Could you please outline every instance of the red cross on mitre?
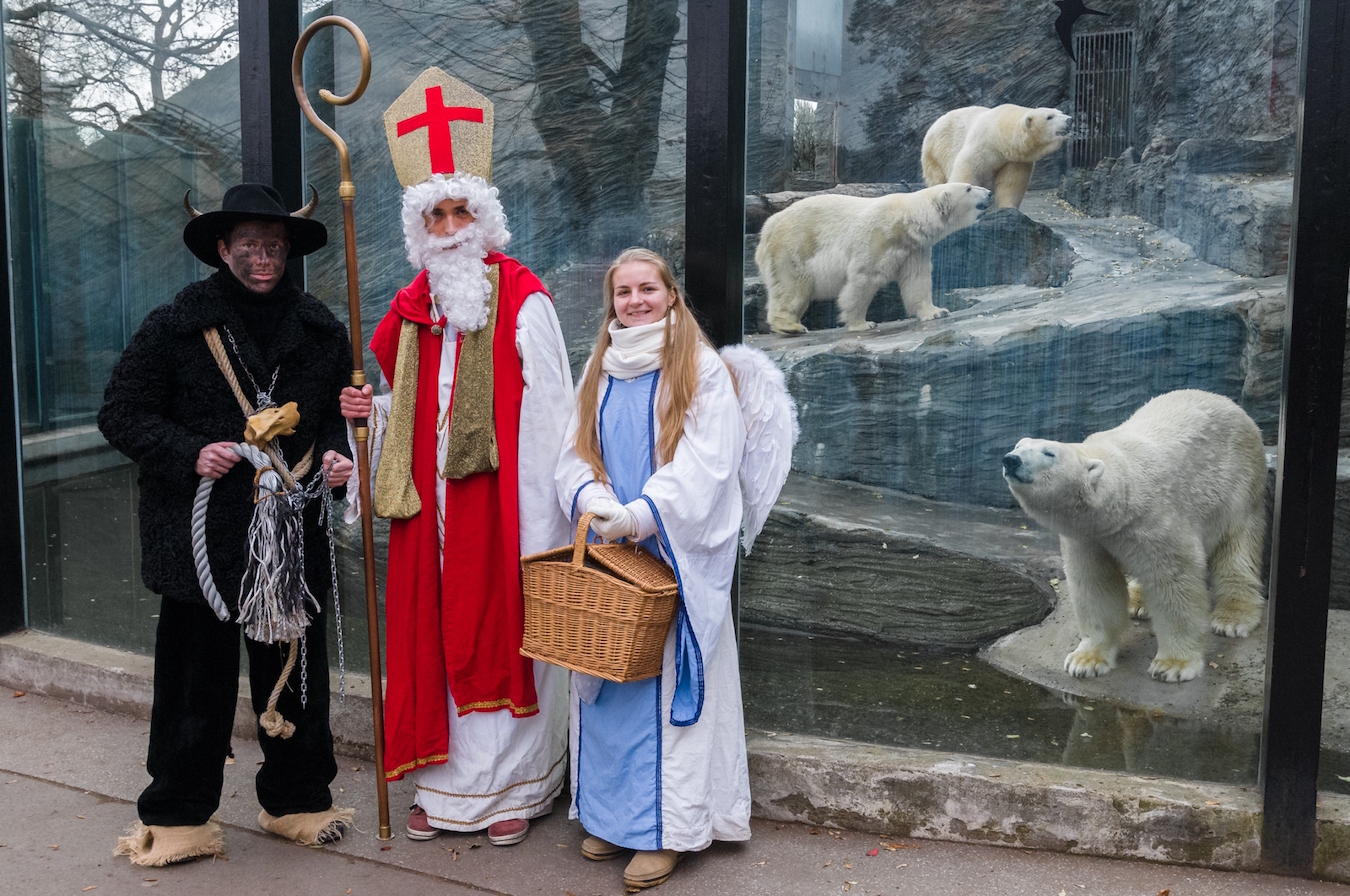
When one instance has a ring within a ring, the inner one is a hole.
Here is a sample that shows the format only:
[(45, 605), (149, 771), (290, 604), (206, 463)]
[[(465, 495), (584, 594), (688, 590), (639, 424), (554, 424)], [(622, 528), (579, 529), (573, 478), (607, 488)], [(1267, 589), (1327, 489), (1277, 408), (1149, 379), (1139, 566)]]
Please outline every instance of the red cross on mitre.
[(444, 173), (451, 174), (456, 172), (450, 122), (455, 121), (483, 122), (483, 109), (467, 106), (446, 107), (443, 100), (441, 84), (425, 88), (426, 111), (397, 122), (397, 133), (400, 137), (423, 128), (428, 128), (429, 155), (432, 173)]
[(385, 112), (384, 120), (392, 157), (400, 182), (405, 186), (422, 182), (434, 174), (470, 173), (491, 180), (491, 150), (493, 111), (491, 102), (468, 86), (434, 67), (420, 74)]

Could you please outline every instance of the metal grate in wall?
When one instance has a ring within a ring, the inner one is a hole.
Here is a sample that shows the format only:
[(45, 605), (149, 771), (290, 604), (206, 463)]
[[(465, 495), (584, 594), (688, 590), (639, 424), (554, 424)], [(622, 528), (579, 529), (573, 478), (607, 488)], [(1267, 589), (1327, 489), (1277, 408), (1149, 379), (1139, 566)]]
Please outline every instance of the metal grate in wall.
[(1072, 168), (1094, 167), (1102, 158), (1118, 156), (1130, 145), (1133, 121), (1132, 91), (1136, 62), (1134, 30), (1116, 30), (1074, 35), (1074, 46), (1077, 63), (1074, 70), (1072, 99), (1073, 137), (1070, 142), (1069, 163)]

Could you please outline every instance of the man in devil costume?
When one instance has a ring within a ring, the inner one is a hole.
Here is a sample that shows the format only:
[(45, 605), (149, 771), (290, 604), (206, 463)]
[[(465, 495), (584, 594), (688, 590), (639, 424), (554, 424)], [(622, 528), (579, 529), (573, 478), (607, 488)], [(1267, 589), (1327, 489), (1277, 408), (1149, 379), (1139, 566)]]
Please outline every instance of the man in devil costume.
[[(259, 184), (243, 184), (226, 191), (220, 211), (192, 214), (183, 239), (196, 258), (218, 270), (149, 313), (113, 370), (97, 422), (107, 441), (139, 465), (142, 577), (147, 588), (162, 596), (156, 636), (153, 708), (146, 768), (153, 779), (138, 799), (139, 822), (119, 842), (117, 852), (140, 865), (161, 865), (205, 855), (223, 855), (223, 834), (211, 817), (219, 804), (234, 720), (240, 668), (238, 606), (255, 503), (254, 469), (229, 448), (242, 440), (247, 417), (208, 341), (213, 332), (241, 392), (258, 409), (294, 401), (300, 416), (292, 434), (278, 435), (271, 443), (298, 476), (308, 467), (310, 479), (325, 468), (332, 487), (343, 486), (352, 469), (338, 396), (347, 379), (347, 333), (326, 306), (297, 287), (286, 273), (286, 261), (319, 250), (328, 240), (324, 225), (308, 218), (314, 207), (289, 214), (275, 189)], [(258, 729), (264, 760), (256, 775), (261, 827), (309, 845), (339, 839), (353, 813), (333, 807), (329, 786), (337, 773), (329, 724), (328, 663), (322, 598), (331, 583), (328, 539), (318, 519), (319, 502), (310, 502), (302, 517), (305, 586), (321, 601), (305, 634), (302, 667), (290, 672), (276, 708), (295, 725), (293, 734), (275, 736)], [(191, 518), (195, 493), (203, 476), (214, 480), (204, 529), (210, 570), (231, 619), (223, 622), (207, 603), (194, 563)], [(283, 670), (284, 646), (246, 638), (252, 701), (260, 714)]]

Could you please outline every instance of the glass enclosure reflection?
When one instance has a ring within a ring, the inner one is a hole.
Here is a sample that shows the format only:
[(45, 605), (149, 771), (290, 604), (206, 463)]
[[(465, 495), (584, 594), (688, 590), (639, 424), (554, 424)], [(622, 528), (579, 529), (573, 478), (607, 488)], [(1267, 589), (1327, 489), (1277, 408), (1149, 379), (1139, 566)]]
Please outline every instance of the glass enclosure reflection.
[(206, 273), (182, 247), (183, 195), (190, 189), (198, 206), (218, 205), (224, 187), (240, 178), (236, 6), (216, 0), (191, 0), (180, 9), (151, 4), (86, 3), (70, 14), (65, 7), (6, 3), (5, 42), (10, 241), (22, 451), (29, 624), (34, 628), (105, 644), (148, 651), (159, 601), (140, 584), (134, 468), (98, 434), (95, 418), (111, 368), (147, 311), (171, 299), (182, 286)]
[[(1255, 782), (1263, 695), (1265, 628), (1239, 639), (1207, 634), (1195, 679), (1174, 684), (1149, 678), (1158, 616), (1129, 619), (1110, 673), (1075, 679), (1064, 665), (1080, 641), (1058, 539), (1019, 508), (1002, 474), (1002, 459), (1024, 436), (1074, 443), (1119, 425), (1150, 399), (1178, 389), (1202, 389), (1232, 399), (1256, 422), (1271, 465), (1277, 439), (1296, 104), (1299, 5), (1291, 0), (1229, 0), (1193, 8), (1152, 0), (1090, 4), (1104, 14), (1057, 22), (1057, 9), (1004, 0), (932, 10), (898, 0), (765, 0), (751, 4), (747, 153), (745, 331), (785, 371), (803, 429), (788, 485), (743, 571), (740, 593), (747, 724), (880, 743), (1237, 783)], [(899, 259), (926, 248), (918, 215), (937, 221), (937, 192), (919, 192), (950, 179), (993, 189), (992, 209), (931, 240), (931, 275), (907, 276)], [(1055, 138), (1055, 110), (1071, 117), (1062, 145)], [(808, 298), (781, 270), (813, 285)], [(849, 307), (867, 304), (865, 329)], [(885, 210), (886, 228), (866, 231)]]
[[(740, 592), (746, 717), (753, 728), (1244, 784), (1255, 780), (1264, 668), (1264, 627), (1243, 640), (1208, 636), (1201, 675), (1178, 685), (1149, 679), (1153, 621), (1132, 620), (1110, 674), (1075, 680), (1062, 667), (1078, 640), (1057, 538), (1026, 517), (1000, 474), (1001, 458), (1024, 436), (1073, 442), (1118, 425), (1150, 398), (1175, 389), (1200, 388), (1232, 398), (1254, 419), (1272, 456), (1277, 433), (1297, 86), (1299, 4), (1291, 0), (1229, 0), (1183, 9), (1162, 0), (1101, 0), (1060, 39), (1052, 6), (993, 0), (932, 10), (903, 0), (756, 0), (749, 7), (745, 336), (785, 369), (803, 424), (791, 479), (744, 569)], [(100, 438), (93, 421), (110, 368), (145, 313), (206, 273), (181, 246), (183, 192), (210, 208), (240, 175), (235, 6), (202, 0), (185, 26), (142, 52), (88, 34), (58, 11), (10, 3), (5, 32), (11, 245), (24, 473), (29, 622), (36, 629), (148, 651), (158, 601), (140, 586), (132, 467)], [(463, 2), (340, 0), (304, 10), (348, 16), (365, 31), (378, 62), (368, 94), (350, 108), (313, 104), (349, 141), (354, 166), (363, 320), (367, 336), (411, 271), (402, 244), (398, 189), (378, 119), (422, 67), (437, 64), (496, 102), (495, 176), (514, 237), (510, 249), (549, 285), (576, 368), (594, 343), (604, 267), (625, 245), (649, 245), (683, 271), (686, 5), (675, 0), (550, 0), (517, 6)], [(945, 316), (915, 321), (896, 282), (881, 285), (866, 311), (872, 330), (841, 327), (836, 290), (808, 303), (797, 338), (771, 333), (767, 291), (754, 258), (766, 221), (821, 191), (870, 198), (924, 189), (923, 141), (931, 126), (950, 110), (1007, 103), (1058, 109), (1073, 118), (1067, 141), (1035, 164), (1019, 207), (995, 209), (932, 246), (931, 301)], [(1334, 670), (1348, 596), (1338, 527), (1322, 787), (1342, 790), (1350, 761)], [(357, 531), (340, 531), (348, 669), (365, 668), (364, 606)], [(328, 29), (309, 48), (306, 84), (347, 90), (355, 81), (355, 55), (345, 35)], [(324, 196), (317, 216), (340, 234), (333, 147), (306, 127), (306, 176)], [(308, 261), (308, 287), (345, 319), (345, 274), (338, 243)], [(135, 6), (88, 3), (108, 34), (135, 34)]]
[[(389, 157), (382, 117), (385, 110), (425, 67), (435, 65), (479, 91), (494, 103), (493, 185), (499, 189), (512, 237), (506, 252), (529, 266), (550, 289), (576, 377), (595, 342), (601, 311), (601, 280), (612, 258), (629, 245), (643, 245), (665, 255), (679, 276), (683, 269), (685, 53), (686, 7), (675, 0), (606, 0), (599, 2), (560, 0), (514, 7), (492, 4), (337, 0), (315, 12), (347, 16), (364, 31), (375, 61), (369, 89), (356, 104), (335, 109), (317, 97), (320, 86), (347, 92), (359, 77), (359, 59), (351, 39), (335, 28), (318, 33), (307, 52), (305, 80), (314, 107), (348, 142), (352, 159), (364, 333), (368, 339), (396, 293), (417, 273), (407, 260), (400, 217), (401, 189)], [(359, 525), (338, 532), (348, 668), (366, 669), (366, 633)], [(308, 287), (345, 320), (345, 269), (339, 250), (313, 255), (308, 264)], [(337, 195), (338, 169), (333, 145), (306, 127), (306, 176), (325, 197)], [(342, 232), (338, 207), (331, 202), (317, 212), (333, 235)], [(378, 582), (384, 583), (383, 555), (388, 523), (377, 520)], [(366, 369), (372, 377), (379, 368), (368, 352)]]
[[(57, 12), (12, 9), (6, 33), (11, 206), (22, 415), (30, 623), (34, 628), (146, 652), (151, 645), (158, 600), (140, 585), (134, 469), (102, 440), (93, 422), (110, 369), (145, 314), (206, 273), (182, 246), (182, 196), (189, 188), (198, 207), (216, 206), (226, 186), (242, 179), (235, 5), (199, 0), (196, 17), (133, 53), (122, 40), (79, 37), (86, 26)], [(312, 96), (313, 105), (347, 139), (353, 160), (364, 329), (369, 336), (394, 293), (411, 278), (399, 222), (400, 194), (379, 120), (385, 108), (422, 68), (436, 64), (488, 95), (496, 105), (494, 173), (514, 236), (509, 250), (549, 285), (576, 366), (588, 355), (599, 322), (601, 277), (613, 255), (630, 244), (650, 246), (683, 270), (685, 6), (676, 0), (585, 3), (568, 0), (533, 5), (519, 14), (499, 5), (396, 2), (305, 3), (306, 19), (331, 13), (347, 16), (364, 30), (377, 60), (371, 87), (357, 104), (339, 111)], [(366, 645), (358, 528), (340, 530), (348, 668), (364, 668)], [(351, 88), (358, 63), (349, 38), (322, 31), (306, 55), (306, 85)], [(306, 174), (323, 196), (317, 217), (340, 235), (337, 158), (330, 144), (305, 126)], [(346, 287), (340, 239), (307, 262), (308, 288), (344, 319)], [(101, 33), (140, 36), (135, 9), (95, 5)]]

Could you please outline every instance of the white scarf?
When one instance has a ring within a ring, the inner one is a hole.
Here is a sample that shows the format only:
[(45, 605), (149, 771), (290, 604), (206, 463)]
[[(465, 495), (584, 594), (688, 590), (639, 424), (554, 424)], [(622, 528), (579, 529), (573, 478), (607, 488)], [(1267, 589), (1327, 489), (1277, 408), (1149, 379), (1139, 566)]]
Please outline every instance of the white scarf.
[(609, 324), (611, 343), (604, 355), (602, 366), (604, 372), (619, 379), (630, 380), (661, 367), (661, 350), (664, 340), (666, 322), (671, 320), (669, 312), (661, 320), (648, 324), (624, 328), (617, 319)]

